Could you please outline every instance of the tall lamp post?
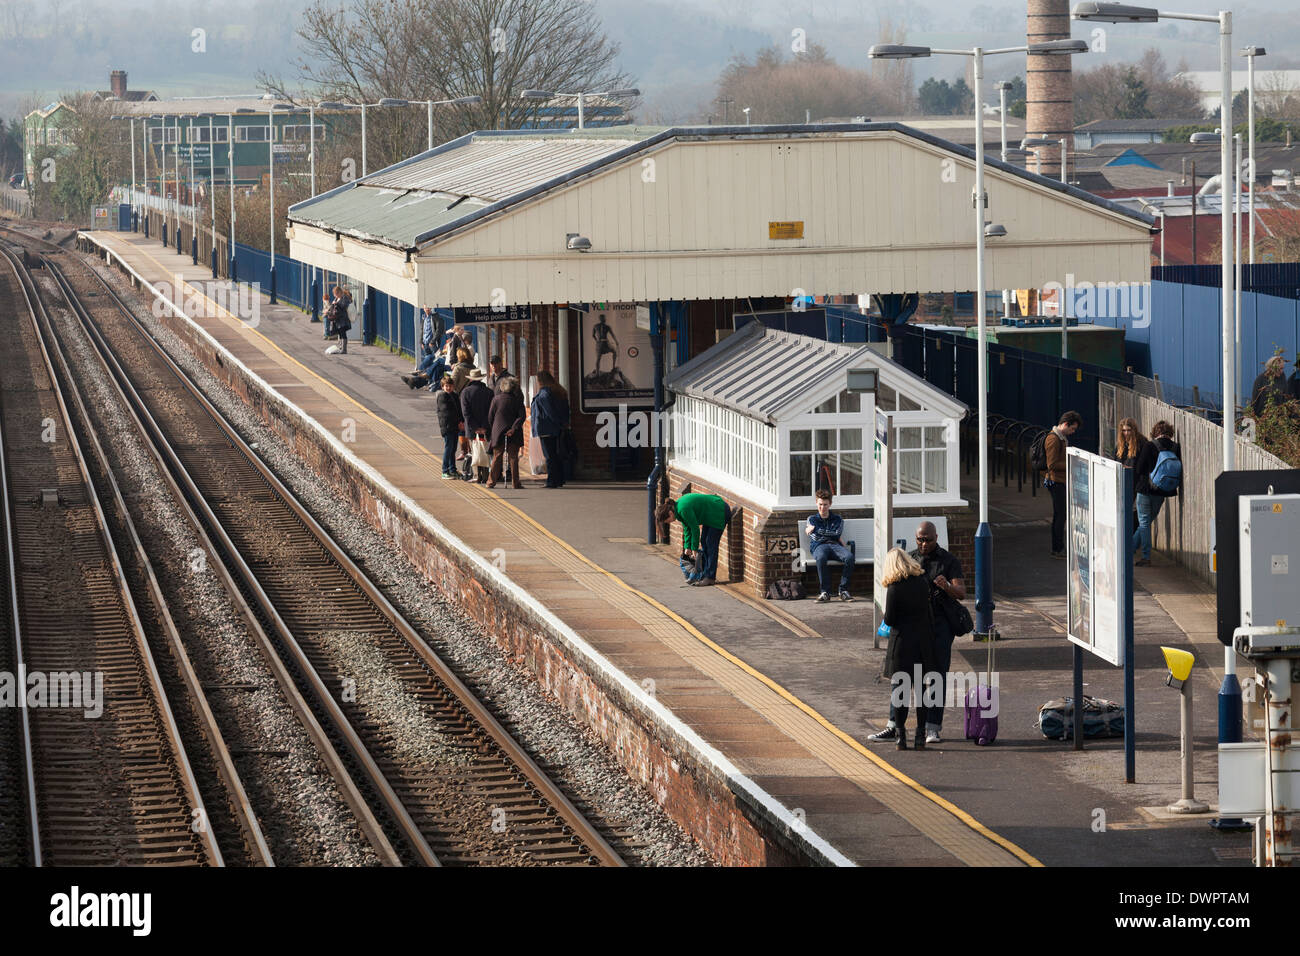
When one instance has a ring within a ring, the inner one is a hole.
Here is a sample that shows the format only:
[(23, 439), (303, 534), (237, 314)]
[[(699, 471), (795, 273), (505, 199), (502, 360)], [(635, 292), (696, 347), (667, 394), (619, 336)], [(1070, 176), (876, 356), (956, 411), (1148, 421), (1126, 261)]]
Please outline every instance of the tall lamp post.
[(984, 143), (982, 94), (983, 62), (985, 56), (1015, 53), (1070, 55), (1089, 51), (1087, 43), (1081, 40), (1054, 40), (1009, 48), (960, 50), (888, 44), (872, 46), (868, 52), (870, 58), (899, 59), (926, 57), (936, 54), (973, 57), (976, 149), (975, 154), (975, 186), (972, 198), (976, 222), (978, 358), (979, 460), (979, 524), (975, 541), (976, 634), (993, 635), (992, 565), (992, 543), (989, 519), (988, 482), (988, 421), (987, 312), (985, 281), (985, 240), (987, 227), (985, 217), (987, 200), (984, 183), (985, 148)]
[(1254, 78), (1255, 58), (1266, 55), (1266, 48), (1258, 46), (1248, 46), (1239, 51), (1239, 55), (1247, 58), (1248, 68), (1248, 148), (1249, 152), (1248, 163), (1248, 186), (1249, 190), (1248, 207), (1248, 220), (1250, 224), (1248, 247), (1249, 263), (1252, 267), (1255, 263), (1255, 184), (1256, 176), (1255, 153), (1255, 103), (1254, 99), (1255, 89)]
[(1009, 82), (1004, 80), (994, 84), (999, 94), (999, 109), (1001, 144), (1001, 150), (1000, 157), (1003, 162), (1007, 161), (1008, 157), (1006, 111), (1007, 94), (1013, 85)]
[[(586, 92), (568, 93), (534, 89), (526, 89), (520, 94), (522, 98), (533, 100), (547, 100), (560, 97), (576, 97), (578, 113), (578, 130), (585, 129), (585, 98), (591, 96), (611, 98), (630, 97), (640, 96), (640, 90), (635, 88), (597, 92)], [(748, 120), (748, 107), (745, 111)]]
[[(1221, 90), (1220, 128), (1220, 165), (1224, 200), (1221, 211), (1222, 335), (1222, 382), (1223, 404), (1222, 455), (1224, 472), (1232, 470), (1235, 464), (1236, 360), (1233, 249), (1233, 219), (1229, 197), (1236, 193), (1232, 154), (1232, 13), (1222, 10), (1216, 15), (1170, 13), (1151, 8), (1112, 3), (1087, 2), (1077, 5), (1071, 13), (1075, 20), (1120, 23), (1154, 23), (1163, 18), (1215, 23), (1219, 26)], [(1225, 649), (1225, 674), (1219, 697), (1219, 742), (1239, 742), (1241, 738), (1241, 698), (1236, 676), (1236, 652), (1231, 646)]]
[(186, 127), (188, 141), (189, 165), (188, 197), (190, 201), (191, 217), (191, 246), (192, 264), (197, 264), (197, 207), (194, 194), (195, 170), (195, 149), (194, 116), (189, 116)]
[(410, 101), (414, 105), (425, 105), (427, 109), (427, 149), (432, 150), (434, 145), (433, 138), (433, 122), (434, 106), (445, 105), (476, 105), (482, 103), (482, 96), (473, 95), (435, 101), (431, 100), (421, 101)]

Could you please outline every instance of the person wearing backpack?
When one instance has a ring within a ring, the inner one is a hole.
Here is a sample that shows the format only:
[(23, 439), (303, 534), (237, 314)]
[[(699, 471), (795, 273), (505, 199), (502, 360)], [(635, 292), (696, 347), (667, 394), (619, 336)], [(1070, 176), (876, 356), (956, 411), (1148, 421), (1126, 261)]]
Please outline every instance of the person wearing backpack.
[(1152, 541), (1152, 524), (1161, 509), (1165, 498), (1177, 495), (1182, 483), (1181, 448), (1174, 438), (1173, 426), (1161, 419), (1152, 428), (1150, 441), (1143, 445), (1134, 464), (1134, 472), (1138, 528), (1133, 537), (1134, 552), (1142, 555), (1135, 561), (1136, 566), (1149, 566)]

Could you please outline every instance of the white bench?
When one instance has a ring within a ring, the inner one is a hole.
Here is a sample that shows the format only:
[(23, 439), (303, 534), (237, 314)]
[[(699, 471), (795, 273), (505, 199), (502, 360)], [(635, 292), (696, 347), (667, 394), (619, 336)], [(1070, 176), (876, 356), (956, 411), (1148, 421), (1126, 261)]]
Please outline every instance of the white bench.
[[(854, 553), (855, 565), (870, 564), (874, 559), (874, 519), (868, 518), (844, 518), (843, 541)], [(923, 521), (931, 521), (936, 527), (939, 547), (947, 549), (948, 533), (946, 517), (908, 516), (894, 519), (895, 543), (909, 552), (915, 548), (915, 529)], [(808, 519), (804, 518), (799, 521), (798, 530), (800, 571), (817, 565), (812, 555), (811, 542), (806, 532)], [(828, 564), (839, 565), (839, 560), (831, 559)]]

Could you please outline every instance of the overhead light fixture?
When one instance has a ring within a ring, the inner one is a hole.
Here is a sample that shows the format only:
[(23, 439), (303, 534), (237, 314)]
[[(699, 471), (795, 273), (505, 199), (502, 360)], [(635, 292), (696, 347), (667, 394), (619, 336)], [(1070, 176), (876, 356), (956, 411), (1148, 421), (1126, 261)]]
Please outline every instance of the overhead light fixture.
[(1159, 13), (1158, 9), (1116, 3), (1098, 2), (1087, 2), (1076, 5), (1072, 12), (1072, 18), (1077, 20), (1118, 23), (1140, 23), (1159, 22)]
[(998, 238), (1007, 236), (1007, 230), (1002, 224), (994, 223), (986, 223), (984, 229), (984, 234), (986, 238)]
[(566, 248), (571, 251), (588, 252), (591, 250), (592, 244), (590, 239), (577, 233), (567, 233)]
[(1221, 139), (1221, 134), (1202, 131), (1190, 134), (1189, 142), (1193, 144), (1219, 143)]

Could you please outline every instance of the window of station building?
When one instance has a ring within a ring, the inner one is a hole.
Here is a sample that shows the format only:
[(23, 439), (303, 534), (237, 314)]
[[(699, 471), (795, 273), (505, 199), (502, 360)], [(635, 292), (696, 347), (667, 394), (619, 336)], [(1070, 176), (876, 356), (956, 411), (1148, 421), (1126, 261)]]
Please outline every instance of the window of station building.
[(180, 131), (178, 127), (169, 125), (167, 126), (149, 126), (149, 141), (152, 144), (167, 143), (178, 143)]
[[(279, 129), (280, 139), (284, 142), (309, 142), (312, 137), (312, 124), (285, 125)], [(325, 127), (318, 122), (315, 126), (315, 139), (319, 142), (325, 140)]]
[(902, 394), (880, 381), (875, 394), (875, 404), (877, 409), (887, 411), (919, 411), (922, 407), (920, 403)]
[(187, 141), (193, 143), (228, 143), (229, 131), (228, 126), (217, 126), (209, 127), (205, 125), (195, 125), (188, 129)]
[(267, 142), (269, 130), (267, 125), (244, 125), (235, 127), (235, 142)]

